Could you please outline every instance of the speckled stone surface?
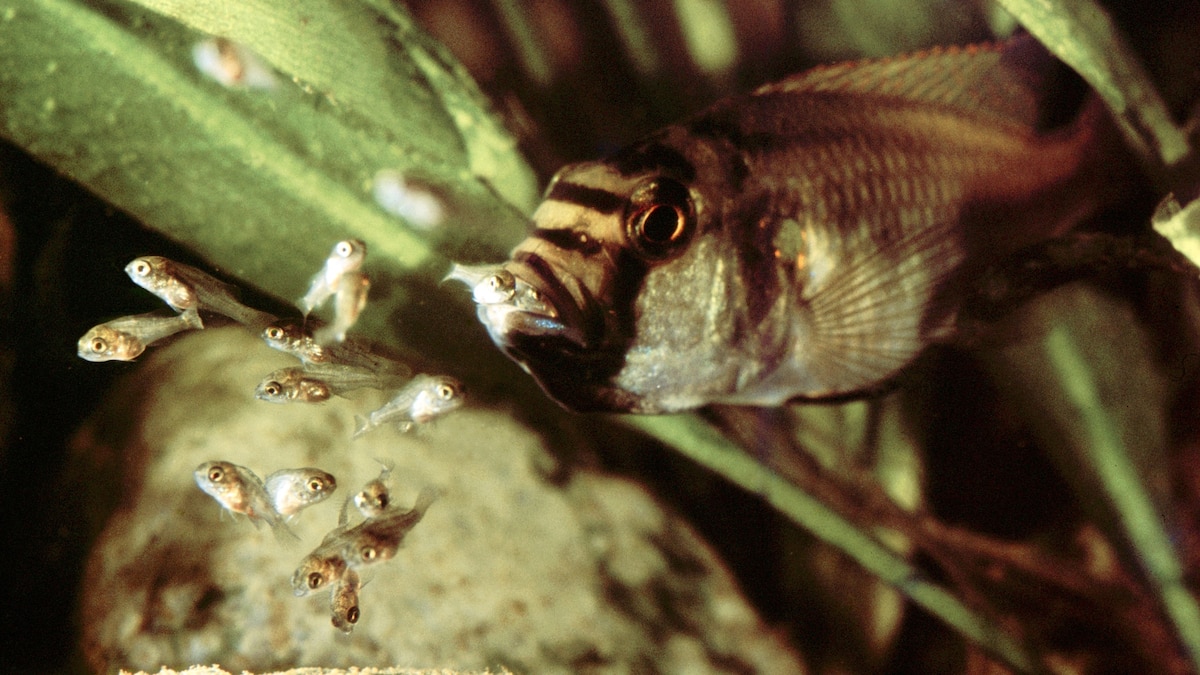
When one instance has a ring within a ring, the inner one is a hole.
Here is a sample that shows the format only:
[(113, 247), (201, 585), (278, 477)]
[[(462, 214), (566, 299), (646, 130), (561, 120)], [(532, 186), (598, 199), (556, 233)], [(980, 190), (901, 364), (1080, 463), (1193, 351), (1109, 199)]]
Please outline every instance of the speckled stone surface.
[[(661, 509), (641, 487), (626, 480), (580, 470), (556, 486), (535, 469), (546, 462), (540, 437), (500, 412), (469, 406), (414, 434), (385, 429), (351, 441), (353, 419), (385, 400), (385, 393), (366, 392), (316, 405), (279, 405), (253, 400), (253, 387), (264, 374), (293, 362), (237, 328), (199, 332), (149, 356), (139, 370), (117, 387), (75, 442), (76, 475), (88, 477), (89, 513), (113, 513), (105, 520), (92, 516), (98, 537), (88, 560), (82, 600), (83, 652), (95, 670), (180, 668), (215, 662), (232, 671), (265, 671), (299, 667), (408, 667), (529, 672), (804, 672), (803, 664), (787, 644), (763, 624), (713, 554), (686, 523)], [(328, 592), (297, 599), (288, 583), (295, 566), (336, 523), (342, 500), (379, 474), (379, 459), (396, 464), (390, 482), (396, 503), (407, 508), (422, 488), (432, 485), (443, 493), (393, 559), (366, 572), (360, 599), (361, 619), (348, 637), (330, 625)], [(241, 517), (232, 519), (193, 483), (192, 472), (201, 462), (221, 458), (265, 474), (286, 467), (315, 466), (335, 474), (339, 488), (333, 498), (301, 512), (290, 525), (302, 541), (287, 543)]]

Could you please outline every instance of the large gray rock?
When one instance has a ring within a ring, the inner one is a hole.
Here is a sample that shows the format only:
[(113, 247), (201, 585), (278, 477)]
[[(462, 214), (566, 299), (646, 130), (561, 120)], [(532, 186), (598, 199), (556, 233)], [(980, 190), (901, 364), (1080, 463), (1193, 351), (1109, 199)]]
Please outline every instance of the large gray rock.
[[(83, 651), (96, 670), (220, 663), (229, 670), (267, 670), (301, 666), (412, 666), (466, 669), (506, 667), (521, 672), (711, 672), (715, 671), (802, 672), (803, 664), (782, 639), (765, 628), (715, 556), (687, 524), (662, 509), (640, 486), (625, 480), (581, 470), (557, 486), (538, 473), (547, 456), (538, 436), (500, 412), (470, 406), (412, 434), (383, 429), (352, 441), (353, 418), (383, 402), (376, 391), (315, 405), (277, 405), (254, 400), (251, 393), (261, 376), (292, 361), (237, 328), (199, 332), (155, 353), (114, 392), (76, 441), (76, 476), (90, 478), (90, 514), (117, 490), (115, 510), (103, 526), (88, 561), (82, 601)], [(342, 635), (330, 622), (328, 592), (295, 598), (288, 583), (295, 566), (335, 524), (342, 500), (379, 474), (379, 460), (395, 462), (391, 485), (396, 503), (407, 508), (425, 486), (437, 487), (443, 494), (409, 535), (395, 558), (368, 571), (360, 600), (362, 617), (352, 635)], [(284, 467), (315, 466), (335, 474), (339, 486), (333, 498), (301, 512), (291, 524), (302, 541), (282, 544), (266, 527), (257, 530), (245, 517), (231, 519), (192, 482), (195, 466), (212, 459), (228, 460), (264, 475)]]

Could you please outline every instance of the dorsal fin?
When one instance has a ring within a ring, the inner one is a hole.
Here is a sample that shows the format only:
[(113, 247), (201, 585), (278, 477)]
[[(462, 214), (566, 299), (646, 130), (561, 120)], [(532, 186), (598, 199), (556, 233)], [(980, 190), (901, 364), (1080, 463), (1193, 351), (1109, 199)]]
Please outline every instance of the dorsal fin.
[(1045, 110), (1047, 97), (1057, 88), (1050, 85), (1066, 70), (1030, 35), (1021, 35), (1005, 42), (931, 48), (923, 51), (888, 58), (854, 61), (821, 66), (758, 89), (754, 94), (821, 92), (866, 94), (936, 104), (990, 117), (1032, 128), (1049, 127), (1047, 117), (1054, 112)]

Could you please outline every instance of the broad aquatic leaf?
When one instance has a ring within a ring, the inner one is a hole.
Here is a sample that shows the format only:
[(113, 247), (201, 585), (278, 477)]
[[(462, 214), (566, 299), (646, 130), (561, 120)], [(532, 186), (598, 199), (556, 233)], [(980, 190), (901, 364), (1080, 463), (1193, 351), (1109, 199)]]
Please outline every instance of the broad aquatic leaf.
[[(426, 283), (439, 279), (447, 265), (445, 257), (495, 259), (522, 235), (536, 189), (535, 179), (500, 125), (489, 118), (482, 98), (461, 72), (394, 7), (387, 3), (298, 1), (202, 2), (28, 0), (0, 5), (0, 134), (157, 230), (190, 246), (215, 266), (286, 300), (300, 295), (334, 241), (353, 235), (368, 242), (373, 270), (390, 282), (416, 275)], [(214, 36), (238, 41), (256, 51), (278, 73), (278, 85), (268, 90), (223, 86), (200, 73), (193, 61), (193, 46)], [(391, 170), (417, 181), (446, 205), (446, 220), (429, 231), (418, 230), (381, 208), (371, 196), (372, 179), (381, 170)]]
[(1164, 174), (1190, 156), (1190, 149), (1186, 137), (1173, 121), (1162, 98), (1142, 66), (1105, 10), (1094, 0), (1000, 0), (999, 4), (1014, 16), (1055, 55), (1079, 73), (1102, 97), (1125, 134), (1126, 139), (1148, 169), (1157, 174)]

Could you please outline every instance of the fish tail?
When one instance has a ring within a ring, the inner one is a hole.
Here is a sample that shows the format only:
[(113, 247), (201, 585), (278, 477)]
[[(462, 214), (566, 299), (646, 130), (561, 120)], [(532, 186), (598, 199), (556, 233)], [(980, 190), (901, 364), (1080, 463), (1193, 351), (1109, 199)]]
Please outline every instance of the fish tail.
[(368, 419), (358, 415), (355, 415), (355, 420), (356, 426), (351, 438), (357, 438), (369, 431), (370, 427), (370, 422)]
[(190, 329), (202, 329), (205, 327), (197, 309), (193, 307), (183, 311), (181, 315)]
[(423, 515), (434, 502), (441, 497), (441, 492), (438, 488), (431, 486), (427, 486), (421, 490), (413, 507), (412, 511), (418, 514)]
[(273, 535), (278, 542), (285, 545), (290, 545), (300, 541), (301, 539), (282, 517), (276, 514), (276, 517), (270, 520)]

